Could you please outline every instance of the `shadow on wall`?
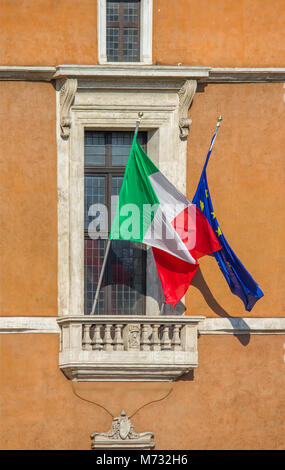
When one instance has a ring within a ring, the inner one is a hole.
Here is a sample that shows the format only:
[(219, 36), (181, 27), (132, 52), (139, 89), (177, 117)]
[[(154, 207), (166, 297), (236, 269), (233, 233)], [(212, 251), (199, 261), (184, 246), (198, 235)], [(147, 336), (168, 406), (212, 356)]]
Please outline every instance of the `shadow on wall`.
[[(236, 328), (236, 322), (237, 318), (230, 316), (224, 309), (217, 301), (214, 297), (207, 284), (203, 276), (201, 269), (199, 267), (192, 281), (191, 285), (199, 290), (203, 296), (206, 302), (211, 309), (216, 314), (221, 317), (228, 318), (234, 328)], [(250, 341), (250, 336), (249, 332), (244, 334), (233, 334), (239, 341), (243, 346), (247, 346)], [(240, 318), (238, 320), (240, 327), (244, 327), (249, 328), (245, 321)]]
[[(239, 318), (231, 317), (217, 301), (214, 297), (207, 284), (199, 267), (192, 281), (191, 285), (196, 288), (200, 291), (209, 307), (220, 317), (228, 318), (234, 328), (238, 328), (240, 329), (244, 327), (249, 328), (247, 324), (243, 319)], [(249, 332), (244, 334), (233, 334), (243, 346), (247, 346), (250, 341), (250, 336)], [(185, 374), (177, 379), (177, 381), (194, 381), (194, 369), (188, 372), (190, 373)]]

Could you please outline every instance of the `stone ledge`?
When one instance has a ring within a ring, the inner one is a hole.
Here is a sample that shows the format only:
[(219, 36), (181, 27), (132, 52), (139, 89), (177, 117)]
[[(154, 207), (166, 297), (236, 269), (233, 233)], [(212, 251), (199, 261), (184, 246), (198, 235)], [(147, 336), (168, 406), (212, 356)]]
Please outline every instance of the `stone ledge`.
[(191, 79), (195, 79), (203, 83), (244, 83), (267, 82), (281, 82), (285, 81), (285, 67), (221, 67), (199, 66), (182, 66), (148, 65), (139, 63), (135, 64), (108, 64), (101, 65), (87, 65), (65, 64), (54, 66), (0, 66), (0, 80), (50, 81), (54, 79), (68, 78), (93, 79), (106, 78), (124, 80), (141, 79), (169, 80), (178, 79), (182, 80)]
[(5, 80), (9, 81), (11, 80), (43, 81), (51, 81), (54, 77), (56, 71), (56, 67), (48, 66), (0, 66), (0, 80)]
[[(285, 317), (238, 317), (222, 318), (208, 317), (200, 323), (198, 328), (199, 334), (285, 334)], [(0, 319), (0, 334), (23, 333), (60, 333), (60, 328), (56, 320), (63, 317), (23, 316), (2, 316)]]
[(285, 67), (230, 67), (226, 68), (211, 68), (209, 75), (205, 80), (203, 79), (200, 81), (210, 83), (244, 83), (267, 82), (283, 82), (285, 79)]

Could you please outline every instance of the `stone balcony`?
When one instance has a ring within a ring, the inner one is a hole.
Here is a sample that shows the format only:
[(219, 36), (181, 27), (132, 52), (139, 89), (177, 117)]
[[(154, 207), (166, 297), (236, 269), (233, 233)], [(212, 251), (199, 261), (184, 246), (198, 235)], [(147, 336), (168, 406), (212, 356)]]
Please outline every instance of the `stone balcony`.
[(71, 380), (82, 381), (167, 381), (174, 380), (198, 366), (197, 338), (198, 323), (205, 317), (182, 316), (95, 316), (61, 317), (57, 320), (61, 330), (61, 344), (59, 358), (59, 365), (64, 374)]

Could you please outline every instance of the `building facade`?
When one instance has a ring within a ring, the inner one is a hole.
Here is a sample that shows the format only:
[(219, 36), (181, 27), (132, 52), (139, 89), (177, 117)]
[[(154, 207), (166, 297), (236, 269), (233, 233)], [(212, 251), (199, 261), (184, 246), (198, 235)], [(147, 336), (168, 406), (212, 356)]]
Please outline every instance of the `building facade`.
[[(1, 361), (0, 373), (0, 449), (91, 449), (90, 434), (109, 431), (113, 419), (124, 409), (138, 433), (153, 432), (156, 449), (284, 449), (285, 332), (283, 254), (284, 224), (284, 133), (285, 92), (284, 33), (285, 8), (279, 0), (178, 0), (109, 1), (105, 0), (1, 0), (0, 63), (1, 232), (0, 337)], [(164, 307), (161, 287), (150, 249), (127, 242), (113, 242), (94, 317), (90, 314), (106, 247), (111, 217), (110, 212), (99, 224), (94, 204), (106, 204), (111, 213), (112, 197), (119, 194), (138, 112), (143, 112), (139, 135), (140, 143), (165, 176), (191, 200), (194, 196), (218, 115), (224, 116), (208, 168), (208, 179), (216, 214), (229, 243), (265, 293), (250, 312), (246, 312), (240, 299), (232, 294), (213, 257), (204, 257), (183, 301), (175, 309)], [(99, 238), (89, 236), (93, 220)]]

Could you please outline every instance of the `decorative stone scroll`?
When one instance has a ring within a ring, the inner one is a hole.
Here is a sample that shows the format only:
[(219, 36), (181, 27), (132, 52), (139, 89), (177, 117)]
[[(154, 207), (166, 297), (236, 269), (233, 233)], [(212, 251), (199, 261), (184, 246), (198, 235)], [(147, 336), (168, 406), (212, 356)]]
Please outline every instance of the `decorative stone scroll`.
[(92, 441), (91, 446), (92, 450), (103, 449), (128, 449), (149, 450), (154, 448), (155, 444), (151, 439), (155, 436), (152, 432), (135, 433), (130, 418), (126, 414), (124, 410), (122, 410), (121, 415), (114, 418), (110, 429), (108, 432), (98, 433), (93, 433), (90, 437)]
[(60, 119), (61, 137), (67, 139), (69, 138), (71, 125), (71, 117), (70, 112), (71, 106), (75, 96), (77, 89), (77, 79), (72, 78), (68, 78), (62, 82), (62, 85), (60, 91)]
[(188, 111), (193, 100), (196, 91), (197, 85), (197, 80), (186, 80), (181, 88), (178, 93), (179, 99), (179, 120), (180, 138), (182, 139), (187, 138), (189, 132), (189, 128), (192, 122), (192, 121), (188, 116)]

